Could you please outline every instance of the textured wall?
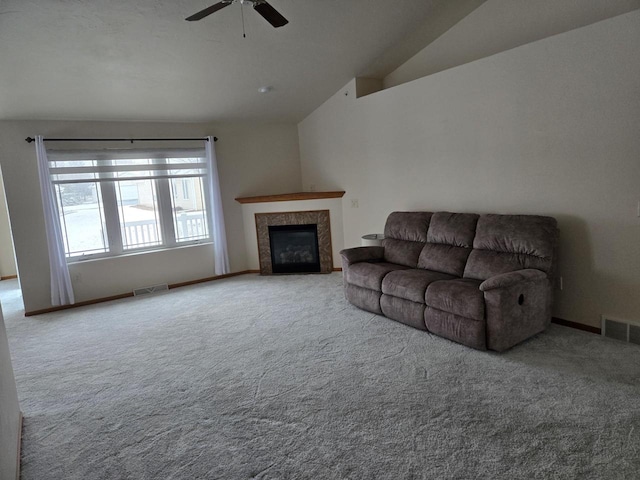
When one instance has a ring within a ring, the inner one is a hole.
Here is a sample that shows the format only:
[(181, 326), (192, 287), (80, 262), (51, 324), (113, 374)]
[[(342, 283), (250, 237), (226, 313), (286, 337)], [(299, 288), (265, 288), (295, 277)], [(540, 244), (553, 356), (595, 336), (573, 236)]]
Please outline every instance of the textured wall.
[[(396, 210), (445, 210), (461, 212), (529, 213), (556, 216), (560, 229), (560, 273), (564, 279), (564, 291), (557, 291), (556, 317), (598, 326), (601, 313), (637, 320), (640, 310), (640, 250), (640, 220), (637, 215), (640, 176), (640, 65), (637, 48), (640, 43), (640, 11), (636, 11), (535, 42), (358, 99), (344, 93), (354, 89), (353, 81), (299, 124), (303, 187), (324, 190), (343, 190), (345, 246), (358, 245), (361, 234), (380, 231), (389, 212)], [(358, 200), (359, 208), (352, 208), (352, 200)]]

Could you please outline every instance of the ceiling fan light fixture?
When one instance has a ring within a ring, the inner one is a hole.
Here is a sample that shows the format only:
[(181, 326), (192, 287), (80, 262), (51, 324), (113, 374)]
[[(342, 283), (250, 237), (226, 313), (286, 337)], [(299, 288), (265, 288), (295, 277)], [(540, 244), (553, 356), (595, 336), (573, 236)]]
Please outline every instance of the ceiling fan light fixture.
[(276, 28), (281, 27), (287, 24), (288, 20), (283, 16), (265, 0), (222, 0), (217, 3), (186, 18), (187, 21), (198, 21), (234, 3), (239, 2), (242, 6), (247, 5), (251, 5), (255, 11), (274, 27)]

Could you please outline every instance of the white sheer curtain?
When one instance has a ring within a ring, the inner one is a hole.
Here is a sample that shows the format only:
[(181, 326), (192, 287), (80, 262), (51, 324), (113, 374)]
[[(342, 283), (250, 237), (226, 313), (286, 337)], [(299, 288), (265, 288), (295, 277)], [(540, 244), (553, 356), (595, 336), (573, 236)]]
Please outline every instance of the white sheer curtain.
[(210, 217), (212, 232), (212, 236), (214, 251), (214, 260), (215, 264), (214, 269), (216, 275), (226, 274), (230, 272), (226, 235), (222, 205), (220, 186), (215, 149), (214, 140), (214, 136), (209, 136), (205, 142), (206, 159), (209, 169), (209, 174), (207, 177), (210, 200)]
[(65, 305), (74, 303), (74, 296), (68, 266), (66, 260), (58, 207), (53, 186), (50, 179), (48, 159), (42, 136), (36, 136), (35, 142), (40, 184), (44, 213), (45, 227), (48, 247), (51, 284), (51, 302), (53, 306)]

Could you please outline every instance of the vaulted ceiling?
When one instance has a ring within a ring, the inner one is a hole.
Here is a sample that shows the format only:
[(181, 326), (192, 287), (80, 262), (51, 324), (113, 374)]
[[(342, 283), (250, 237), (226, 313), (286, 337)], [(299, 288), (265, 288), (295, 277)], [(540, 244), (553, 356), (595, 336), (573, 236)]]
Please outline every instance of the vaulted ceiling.
[[(289, 24), (276, 30), (250, 7), (235, 3), (198, 22), (186, 22), (186, 17), (212, 4), (218, 0), (0, 0), (0, 119), (51, 119), (185, 121), (240, 120), (299, 121), (350, 80), (362, 74), (381, 77), (407, 59), (433, 37), (424, 27), (438, 25), (431, 31), (444, 30), (459, 18), (444, 11), (453, 5), (471, 8), (483, 2), (478, 0), (269, 0), (289, 20)], [(262, 85), (273, 89), (268, 95), (257, 92)], [(243, 39), (242, 11), (247, 35)]]

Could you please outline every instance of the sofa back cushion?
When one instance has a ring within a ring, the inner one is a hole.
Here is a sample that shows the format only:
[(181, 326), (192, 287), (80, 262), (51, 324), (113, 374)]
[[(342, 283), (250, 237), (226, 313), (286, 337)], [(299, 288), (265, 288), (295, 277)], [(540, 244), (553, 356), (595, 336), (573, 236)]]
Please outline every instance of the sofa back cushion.
[(417, 266), (418, 258), (427, 240), (427, 234), (432, 214), (431, 212), (393, 212), (388, 217), (385, 227), (383, 244), (385, 261), (414, 268)]
[(427, 234), (427, 242), (419, 255), (418, 267), (458, 276), (463, 276), (465, 265), (472, 248), (477, 223), (479, 216), (474, 214), (438, 212), (432, 216)]
[(556, 220), (551, 217), (528, 215), (501, 215), (490, 214), (479, 216), (472, 251), (469, 256), (464, 271), (464, 278), (483, 280), (495, 275), (521, 269), (530, 268), (538, 269), (550, 275), (554, 269), (555, 255), (558, 233)]

